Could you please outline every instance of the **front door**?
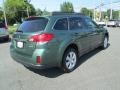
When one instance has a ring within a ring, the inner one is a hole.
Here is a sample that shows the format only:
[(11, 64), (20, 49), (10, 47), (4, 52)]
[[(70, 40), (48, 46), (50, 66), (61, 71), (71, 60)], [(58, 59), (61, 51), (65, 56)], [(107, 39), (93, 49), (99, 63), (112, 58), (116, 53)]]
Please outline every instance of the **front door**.
[(90, 39), (89, 38), (90, 42), (89, 40), (90, 46), (91, 49), (98, 47), (102, 42), (102, 30), (100, 30), (98, 25), (93, 21), (89, 18), (85, 18), (84, 20), (86, 27), (86, 29)]
[(72, 17), (70, 18), (69, 19), (69, 32), (71, 33), (73, 40), (76, 40), (74, 41), (78, 44), (80, 53), (81, 53), (81, 56), (83, 54), (90, 49), (89, 40), (90, 42), (89, 38), (90, 39), (87, 32), (86, 32), (84, 24), (81, 17)]

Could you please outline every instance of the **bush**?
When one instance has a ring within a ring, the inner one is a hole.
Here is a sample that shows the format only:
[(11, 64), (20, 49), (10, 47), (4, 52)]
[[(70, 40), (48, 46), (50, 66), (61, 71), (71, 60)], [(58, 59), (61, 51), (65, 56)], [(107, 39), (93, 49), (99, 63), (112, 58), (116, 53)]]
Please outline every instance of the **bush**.
[(16, 31), (18, 26), (9, 26), (8, 29), (8, 33), (11, 34), (12, 34)]

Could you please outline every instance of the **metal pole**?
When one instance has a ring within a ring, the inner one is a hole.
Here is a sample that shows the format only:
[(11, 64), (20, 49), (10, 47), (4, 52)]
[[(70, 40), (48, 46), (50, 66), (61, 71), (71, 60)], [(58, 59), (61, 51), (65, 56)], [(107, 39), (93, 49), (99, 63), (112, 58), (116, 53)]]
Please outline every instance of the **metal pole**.
[[(95, 8), (94, 6), (94, 13), (93, 11), (94, 16), (92, 17), (94, 17), (94, 21), (96, 21), (96, 4), (94, 3)], [(94, 0), (92, 1), (95, 2)]]
[(100, 0), (100, 13), (99, 22), (102, 18), (102, 0)]
[(3, 1), (3, 11), (5, 23), (5, 24), (7, 28), (7, 21), (6, 16), (5, 5), (4, 6), (5, 2), (4, 0)]
[(27, 5), (27, 15), (29, 18), (29, 9)]
[(111, 9), (110, 10), (110, 21), (112, 18), (112, 12), (113, 14), (112, 9), (112, 0), (110, 2)]
[(95, 9), (97, 8), (94, 8), (94, 22), (96, 19), (96, 10)]

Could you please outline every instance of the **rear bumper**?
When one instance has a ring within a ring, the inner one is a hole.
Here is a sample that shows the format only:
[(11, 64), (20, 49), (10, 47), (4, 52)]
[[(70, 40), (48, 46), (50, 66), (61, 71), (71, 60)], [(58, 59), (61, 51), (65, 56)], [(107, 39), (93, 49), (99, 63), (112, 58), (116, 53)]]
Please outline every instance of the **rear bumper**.
[[(59, 66), (58, 63), (57, 59), (56, 61), (57, 55), (56, 57), (56, 52), (51, 52), (51, 50), (43, 49), (37, 49), (34, 51), (33, 51), (32, 55), (27, 55), (22, 53), (15, 50), (15, 46), (14, 48), (12, 44), (10, 47), (10, 54), (13, 59), (18, 62), (28, 67), (40, 69), (48, 68), (53, 67)], [(38, 64), (37, 65), (36, 60), (37, 56), (40, 56), (41, 60), (40, 62), (42, 63)]]
[(37, 69), (42, 69), (49, 68), (44, 66), (45, 65), (36, 65), (22, 61), (23, 60), (13, 59), (17, 62), (20, 63), (26, 67), (29, 67)]
[(38, 69), (42, 69), (49, 68), (47, 66), (34, 64), (29, 61), (32, 61), (32, 56), (31, 58), (29, 57), (23, 57), (23, 56), (19, 54), (14, 52), (15, 51), (10, 50), (10, 54), (13, 59), (17, 62), (23, 64), (24, 66), (33, 68)]
[(0, 35), (0, 39), (4, 39), (9, 38), (9, 35)]

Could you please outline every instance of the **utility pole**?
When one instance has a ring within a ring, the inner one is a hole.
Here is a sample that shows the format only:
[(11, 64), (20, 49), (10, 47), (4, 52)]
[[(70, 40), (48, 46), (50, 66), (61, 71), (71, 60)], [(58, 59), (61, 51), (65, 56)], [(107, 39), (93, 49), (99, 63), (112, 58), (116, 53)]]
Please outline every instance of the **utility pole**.
[(111, 20), (113, 16), (112, 13), (113, 13), (112, 10), (112, 0), (110, 0), (110, 8), (111, 6), (110, 13), (110, 20)]
[(3, 11), (5, 23), (6, 28), (7, 27), (7, 23), (6, 14), (5, 3), (5, 1), (3, 0)]
[(96, 8), (94, 8), (94, 21), (96, 21)]
[(102, 3), (103, 5), (102, 0), (100, 0), (100, 11), (99, 22), (102, 18)]
[[(92, 17), (94, 17), (94, 21), (96, 21), (96, 4), (94, 3), (95, 8), (94, 6), (94, 13), (93, 11), (94, 16)], [(92, 1), (95, 2), (94, 0)]]

